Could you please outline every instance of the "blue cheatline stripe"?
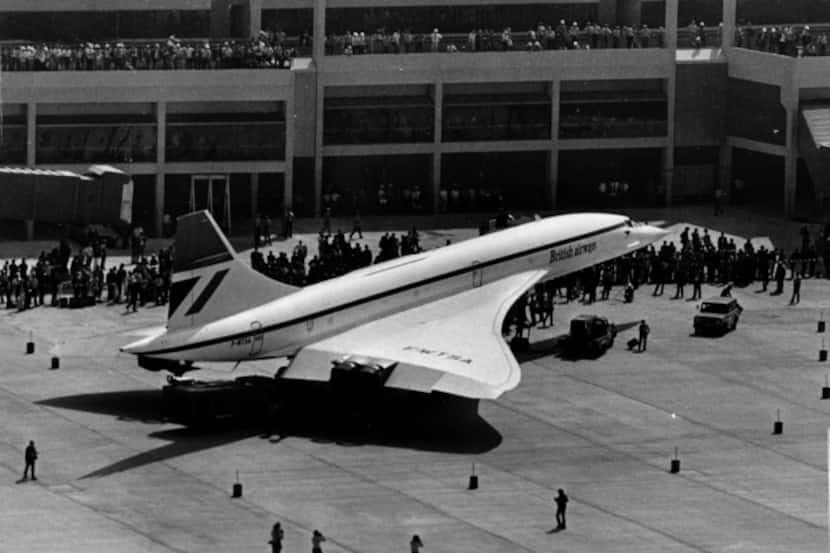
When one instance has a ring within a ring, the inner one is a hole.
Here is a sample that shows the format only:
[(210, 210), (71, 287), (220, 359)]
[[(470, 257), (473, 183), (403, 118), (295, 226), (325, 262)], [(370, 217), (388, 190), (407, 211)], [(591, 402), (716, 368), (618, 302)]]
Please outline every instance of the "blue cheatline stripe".
[(215, 292), (229, 271), (229, 269), (224, 269), (216, 273), (215, 273), (204, 289), (190, 308), (185, 314), (185, 316), (189, 316), (194, 315), (200, 312)]
[(458, 269), (395, 288), (384, 291), (310, 314), (304, 315), (288, 321), (273, 324), (254, 331), (249, 330), (218, 338), (141, 353), (147, 356), (184, 351), (208, 346), (228, 341), (269, 332), (294, 325), (309, 319), (315, 319), (406, 291), (477, 270), (509, 261), (514, 259), (596, 236), (626, 226), (626, 221), (602, 229), (571, 238), (547, 244), (500, 257), (479, 264)]

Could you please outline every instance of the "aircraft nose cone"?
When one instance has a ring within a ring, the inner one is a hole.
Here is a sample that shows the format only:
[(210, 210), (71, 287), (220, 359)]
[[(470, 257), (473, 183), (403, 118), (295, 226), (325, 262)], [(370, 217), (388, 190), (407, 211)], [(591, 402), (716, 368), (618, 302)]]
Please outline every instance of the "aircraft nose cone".
[(644, 225), (641, 230), (644, 239), (650, 242), (657, 241), (667, 236), (669, 233), (668, 231), (656, 226), (650, 225)]

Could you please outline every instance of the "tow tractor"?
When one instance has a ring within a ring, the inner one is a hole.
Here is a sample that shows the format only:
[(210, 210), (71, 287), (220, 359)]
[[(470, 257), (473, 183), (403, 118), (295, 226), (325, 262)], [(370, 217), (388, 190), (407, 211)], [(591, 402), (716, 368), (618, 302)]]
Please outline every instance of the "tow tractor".
[(170, 375), (167, 384), (162, 389), (162, 419), (193, 427), (199, 427), (224, 421), (245, 422), (263, 421), (268, 416), (269, 411), (278, 399), (277, 392), (277, 382), (274, 378), (265, 376), (244, 376), (231, 380), (222, 380), (202, 381), (191, 378), (180, 378)]

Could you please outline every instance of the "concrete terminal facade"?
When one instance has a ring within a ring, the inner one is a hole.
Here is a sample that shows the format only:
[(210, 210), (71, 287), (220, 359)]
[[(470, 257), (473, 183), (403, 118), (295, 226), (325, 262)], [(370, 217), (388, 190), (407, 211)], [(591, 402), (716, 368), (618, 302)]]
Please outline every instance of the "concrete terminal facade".
[[(721, 48), (687, 49), (678, 40), (679, 1), (601, 0), (554, 2), (550, 8), (623, 25), (654, 21), (665, 30), (647, 48), (486, 52), (332, 55), (325, 40), (350, 10), (441, 9), (444, 4), (428, 0), (180, 0), (144, 2), (139, 8), (127, 2), (73, 0), (60, 4), (65, 13), (168, 11), (202, 14), (213, 38), (252, 36), (274, 19), (312, 22), (313, 45), (310, 57), (295, 57), (290, 70), (7, 71), (2, 74), (3, 146), (0, 164), (79, 170), (93, 162), (108, 162), (136, 176), (135, 220), (160, 235), (165, 217), (208, 206), (231, 228), (261, 212), (277, 218), (288, 205), (299, 215), (319, 215), (327, 205), (346, 215), (358, 206), (362, 213), (489, 210), (501, 202), (511, 208), (645, 207), (711, 198), (717, 186), (737, 200), (744, 197), (776, 206), (789, 217), (821, 214), (828, 164), (801, 114), (803, 106), (830, 100), (830, 59), (790, 57), (734, 47), (738, 0), (723, 0)], [(6, 1), (0, 16), (54, 11), (54, 2)], [(529, 9), (543, 5), (532, 0), (466, 0), (457, 6)], [(615, 179), (626, 183), (619, 195), (599, 186)]]

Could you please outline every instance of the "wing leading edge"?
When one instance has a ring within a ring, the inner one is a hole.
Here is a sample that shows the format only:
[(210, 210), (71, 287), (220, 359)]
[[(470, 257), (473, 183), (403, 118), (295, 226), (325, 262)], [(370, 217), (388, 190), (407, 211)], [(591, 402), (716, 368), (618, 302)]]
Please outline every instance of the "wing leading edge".
[(286, 378), (326, 381), (330, 379), (332, 363), (346, 356), (398, 362), (384, 386), (421, 392), (443, 392), (464, 397), (492, 399), (517, 386), (521, 378), (520, 367), (501, 334), (502, 323), (509, 309), (518, 297), (545, 275), (545, 270), (535, 270), (514, 275), (368, 323), (304, 347), (294, 358), (282, 376)]

